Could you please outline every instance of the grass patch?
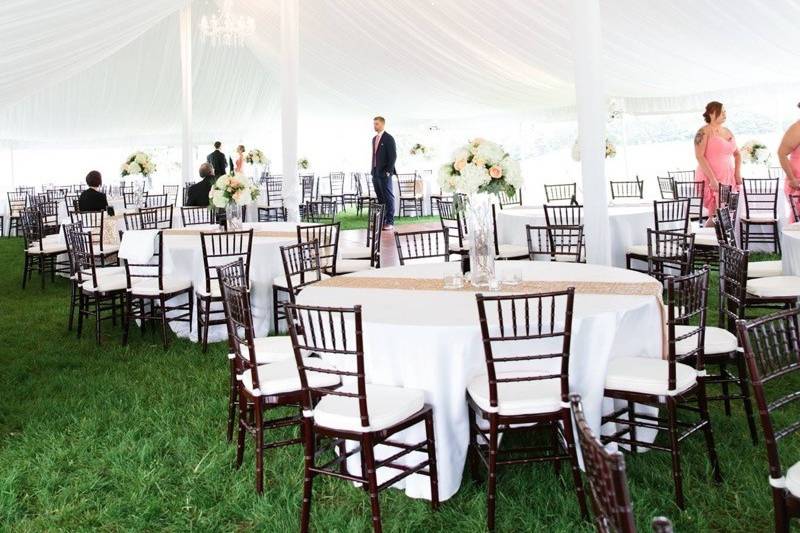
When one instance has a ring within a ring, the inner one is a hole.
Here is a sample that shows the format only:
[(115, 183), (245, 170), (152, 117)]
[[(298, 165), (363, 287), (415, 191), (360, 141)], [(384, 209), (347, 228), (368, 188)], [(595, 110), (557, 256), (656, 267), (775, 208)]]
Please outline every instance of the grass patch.
[[(340, 222), (340, 230), (367, 229), (366, 213), (358, 217), (354, 209), (344, 211), (336, 214), (336, 221)], [(424, 217), (395, 217), (395, 225), (398, 226), (411, 224), (432, 223), (439, 223), (439, 216), (426, 216)]]
[[(301, 447), (268, 451), (265, 462), (266, 493), (260, 498), (254, 492), (254, 461), (250, 439), (242, 470), (234, 471), (235, 448), (225, 442), (227, 366), (224, 343), (212, 345), (207, 355), (187, 340), (174, 339), (168, 352), (162, 349), (158, 336), (133, 334), (127, 348), (120, 345), (121, 331), (104, 324), (104, 345), (97, 347), (91, 333), (78, 340), (66, 328), (69, 285), (63, 280), (41, 291), (35, 281), (24, 293), (20, 287), (22, 241), (0, 238), (0, 347), (0, 530), (7, 531), (155, 531), (294, 531), (299, 527), (302, 475)], [(736, 402), (732, 418), (725, 417), (719, 404), (713, 404), (713, 422), (725, 482), (719, 487), (712, 485), (702, 437), (687, 439), (684, 448), (684, 475), (688, 509), (682, 513), (674, 506), (669, 455), (653, 452), (628, 458), (631, 491), (639, 527), (645, 532), (653, 515), (666, 515), (674, 520), (677, 531), (766, 531), (772, 528), (772, 509), (763, 444), (754, 447), (749, 440), (742, 410)], [(591, 524), (581, 523), (567, 467), (559, 478), (547, 464), (501, 470), (498, 494), (498, 531), (592, 531)], [(465, 476), (460, 491), (433, 514), (426, 502), (409, 499), (401, 491), (387, 490), (381, 497), (384, 526), (387, 531), (483, 531), (485, 523), (485, 490)], [(371, 525), (367, 494), (343, 481), (322, 478), (315, 483), (312, 523), (317, 531), (368, 531)], [(786, 460), (800, 458), (800, 443), (797, 438), (787, 443)], [(341, 218), (356, 226), (349, 214)]]

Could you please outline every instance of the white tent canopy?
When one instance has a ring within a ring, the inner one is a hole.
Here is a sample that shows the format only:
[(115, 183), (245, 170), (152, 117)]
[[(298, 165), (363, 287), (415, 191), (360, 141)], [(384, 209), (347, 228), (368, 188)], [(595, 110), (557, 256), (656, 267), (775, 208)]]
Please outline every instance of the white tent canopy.
[[(301, 122), (323, 120), (340, 121), (380, 113), (409, 122), (509, 114), (572, 113), (575, 102), (573, 53), (568, 3), (558, 0), (436, 0), (317, 0), (300, 3), (300, 49), (299, 106)], [(181, 81), (178, 13), (186, 0), (5, 0), (0, 9), (0, 138), (20, 145), (46, 143), (68, 144), (145, 141), (150, 144), (179, 142), (181, 132)], [(601, 2), (605, 94), (619, 100), (629, 113), (695, 111), (711, 97), (723, 99), (767, 97), (773, 100), (796, 101), (799, 94), (794, 44), (800, 4), (793, 0), (676, 0), (671, 1), (607, 0)], [(202, 42), (196, 31), (193, 44), (193, 141), (206, 142), (220, 134), (277, 135), (279, 114), (280, 4), (279, 0), (237, 0), (236, 9), (255, 18), (257, 33), (243, 49), (215, 48)], [(216, 8), (214, 2), (196, 1), (192, 3), (195, 30), (200, 17)]]

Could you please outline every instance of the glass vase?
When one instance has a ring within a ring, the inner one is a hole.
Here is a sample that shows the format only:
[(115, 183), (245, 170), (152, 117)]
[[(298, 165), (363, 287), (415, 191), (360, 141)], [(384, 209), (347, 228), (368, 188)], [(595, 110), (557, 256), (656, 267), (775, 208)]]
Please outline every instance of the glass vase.
[(495, 253), (491, 195), (484, 193), (477, 193), (469, 196), (466, 203), (466, 211), (469, 242), (470, 270), (470, 279), (473, 286), (480, 287), (489, 287), (495, 276)]
[(235, 231), (243, 229), (242, 212), (242, 206), (232, 201), (226, 205), (226, 222), (228, 231)]

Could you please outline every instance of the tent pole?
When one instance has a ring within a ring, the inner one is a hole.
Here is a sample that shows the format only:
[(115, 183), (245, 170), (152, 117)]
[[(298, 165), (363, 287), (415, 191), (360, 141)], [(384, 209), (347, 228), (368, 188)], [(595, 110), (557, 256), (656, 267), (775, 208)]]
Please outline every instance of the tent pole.
[(605, 136), (606, 110), (602, 66), (602, 48), (600, 8), (599, 0), (571, 0), (572, 14), (572, 38), (575, 63), (575, 85), (583, 187), (585, 236), (588, 263), (610, 265), (611, 261), (609, 234), (608, 205), (604, 167), (605, 161)]
[(299, 206), (300, 200), (297, 162), (298, 156), (298, 83), (299, 57), (299, 0), (281, 0), (281, 63), (280, 68), (281, 102), (282, 163), (283, 183), (282, 194), (287, 211), (288, 221), (299, 221)]
[(625, 179), (630, 181), (631, 177), (629, 169), (628, 148), (627, 128), (626, 119), (626, 111), (621, 112), (622, 131), (624, 154), (624, 159)]
[(182, 9), (179, 16), (180, 38), (182, 97), (182, 143), (181, 186), (192, 179), (193, 172), (192, 119), (192, 23), (191, 2), (188, 1)]

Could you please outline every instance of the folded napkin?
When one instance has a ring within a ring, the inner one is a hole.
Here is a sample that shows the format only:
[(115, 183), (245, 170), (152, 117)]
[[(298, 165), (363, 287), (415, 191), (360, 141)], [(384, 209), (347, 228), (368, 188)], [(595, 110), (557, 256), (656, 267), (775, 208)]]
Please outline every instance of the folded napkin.
[(157, 237), (159, 230), (151, 229), (146, 230), (133, 230), (124, 232), (118, 255), (132, 263), (139, 264), (144, 264), (149, 262), (156, 253)]

